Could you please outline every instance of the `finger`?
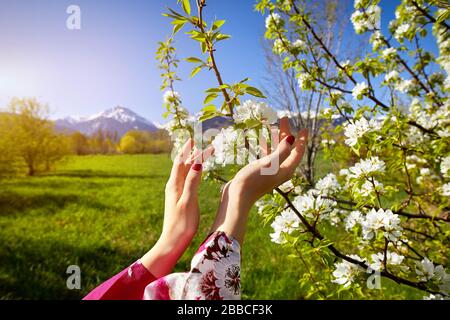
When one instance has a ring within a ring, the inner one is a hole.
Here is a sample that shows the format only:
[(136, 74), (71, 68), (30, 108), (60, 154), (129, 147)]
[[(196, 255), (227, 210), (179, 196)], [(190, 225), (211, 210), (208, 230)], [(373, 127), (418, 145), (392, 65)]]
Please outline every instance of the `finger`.
[(213, 156), (215, 150), (213, 146), (211, 145), (210, 145), (203, 151), (202, 156), (203, 163), (209, 159), (209, 158)]
[(279, 123), (280, 131), (280, 140), (282, 140), (288, 136), (291, 135), (289, 118), (288, 117), (284, 117), (280, 119), (280, 125)]
[(269, 157), (271, 163), (275, 163), (274, 162), (277, 156), (278, 159), (278, 163), (280, 164), (284, 162), (290, 155), (295, 146), (295, 137), (291, 135), (288, 135), (280, 142), (275, 150)]
[(299, 131), (297, 140), (294, 148), (289, 157), (281, 164), (280, 168), (280, 172), (285, 175), (290, 177), (295, 171), (301, 161), (306, 149), (308, 140), (308, 129), (303, 129)]
[(194, 163), (190, 168), (185, 181), (182, 195), (180, 199), (180, 201), (184, 201), (188, 203), (188, 202), (193, 201), (197, 199), (197, 193), (199, 185), (200, 185), (202, 173), (202, 164), (200, 163)]
[(190, 137), (180, 150), (174, 160), (174, 161), (171, 172), (170, 179), (172, 179), (175, 181), (179, 180), (181, 175), (184, 171), (184, 164), (185, 160), (187, 157), (191, 152), (193, 145), (193, 141)]
[(198, 149), (194, 147), (194, 148), (192, 152), (189, 156), (184, 163), (186, 167), (187, 166), (188, 166), (188, 170), (189, 169), (191, 165), (195, 162), (195, 159), (201, 157), (202, 153), (201, 150)]
[(181, 149), (181, 150), (178, 155), (180, 162), (183, 163), (188, 159), (190, 155), (194, 145), (193, 140), (192, 138), (189, 138), (186, 142)]

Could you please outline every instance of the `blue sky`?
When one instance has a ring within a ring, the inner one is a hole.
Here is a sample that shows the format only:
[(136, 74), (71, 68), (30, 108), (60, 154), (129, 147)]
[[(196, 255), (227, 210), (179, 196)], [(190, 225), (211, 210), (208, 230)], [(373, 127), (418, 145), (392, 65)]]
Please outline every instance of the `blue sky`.
[[(119, 105), (130, 108), (152, 121), (162, 121), (162, 95), (159, 89), (161, 82), (155, 56), (158, 41), (165, 39), (171, 32), (170, 21), (161, 15), (168, 7), (176, 7), (176, 0), (159, 1), (154, 0), (0, 0), (0, 107), (5, 107), (12, 97), (34, 96), (51, 107), (53, 118), (75, 115), (89, 115)], [(216, 17), (227, 21), (222, 30), (232, 35), (232, 39), (224, 42), (218, 47), (217, 60), (226, 82), (234, 82), (250, 76), (253, 86), (261, 84), (264, 73), (264, 58), (261, 44), (264, 31), (264, 18), (252, 8), (256, 0), (209, 0), (207, 8), (206, 20), (211, 21)], [(185, 105), (194, 113), (202, 108), (203, 91), (216, 83), (211, 72), (202, 71), (193, 79), (188, 79), (192, 65), (185, 62), (179, 71), (183, 82), (177, 84), (177, 89), (181, 94)], [(71, 3), (81, 7), (81, 30), (67, 30), (66, 25), (66, 9)], [(198, 45), (180, 33), (176, 38), (180, 58), (198, 55)], [(388, 13), (383, 14), (382, 23), (386, 23), (393, 17), (393, 9), (398, 1), (382, 1), (383, 11)]]

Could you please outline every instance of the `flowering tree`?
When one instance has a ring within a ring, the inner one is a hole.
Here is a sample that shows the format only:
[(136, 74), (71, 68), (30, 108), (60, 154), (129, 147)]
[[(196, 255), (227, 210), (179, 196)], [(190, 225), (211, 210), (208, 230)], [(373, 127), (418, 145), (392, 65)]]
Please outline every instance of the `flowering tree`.
[[(283, 69), (293, 72), (302, 91), (321, 94), (322, 139), (335, 142), (323, 151), (332, 165), (333, 171), (312, 183), (300, 174), (259, 201), (258, 210), (265, 222), (272, 225), (271, 241), (281, 245), (287, 254), (300, 261), (304, 268), (299, 268), (300, 284), (310, 291), (310, 297), (328, 298), (342, 291), (352, 295), (373, 294), (364, 288), (379, 288), (380, 279), (389, 279), (400, 285), (422, 290), (430, 299), (449, 297), (450, 277), (444, 269), (449, 264), (450, 160), (450, 104), (448, 98), (450, 83), (450, 37), (448, 21), (449, 9), (441, 8), (436, 1), (403, 0), (395, 12), (395, 18), (384, 30), (380, 22), (381, 10), (376, 0), (356, 0), (351, 20), (355, 33), (367, 35), (370, 46), (366, 53), (352, 61), (343, 61), (330, 42), (323, 39), (319, 22), (311, 14), (306, 2), (290, 0), (259, 0), (254, 8), (266, 16), (266, 38), (273, 42), (273, 51), (283, 58)], [(223, 180), (227, 172), (258, 157), (263, 144), (275, 145), (270, 125), (277, 122), (277, 113), (264, 102), (249, 100), (241, 102), (243, 95), (265, 98), (261, 92), (247, 83), (248, 78), (236, 83), (227, 83), (223, 79), (214, 55), (218, 43), (230, 37), (221, 32), (222, 19), (208, 24), (203, 17), (206, 0), (197, 0), (194, 15), (189, 0), (181, 0), (183, 14), (170, 9), (167, 15), (174, 26), (172, 37), (160, 45), (158, 56), (163, 73), (164, 104), (171, 119), (167, 127), (174, 136), (175, 145), (196, 133), (195, 123), (218, 116), (228, 117), (233, 120), (233, 125), (220, 131), (212, 140), (216, 155), (205, 164), (206, 177)], [(200, 44), (202, 57), (190, 57), (185, 60), (195, 65), (192, 76), (204, 69), (212, 70), (217, 78), (217, 85), (206, 91), (205, 106), (200, 115), (192, 116), (182, 107), (181, 99), (174, 89), (178, 61), (175, 57), (174, 35), (183, 28), (188, 28), (187, 34)], [(436, 41), (439, 51), (438, 57), (423, 48), (422, 42), (430, 37)], [(332, 119), (342, 119), (342, 125), (334, 125)], [(223, 101), (218, 108), (214, 103), (220, 96)]]

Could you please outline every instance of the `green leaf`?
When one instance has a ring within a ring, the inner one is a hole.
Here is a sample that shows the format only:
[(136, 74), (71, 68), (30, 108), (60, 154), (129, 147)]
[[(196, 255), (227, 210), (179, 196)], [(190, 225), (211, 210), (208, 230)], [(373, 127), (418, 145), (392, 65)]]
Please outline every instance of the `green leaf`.
[(208, 89), (204, 92), (209, 93), (214, 93), (212, 92), (216, 93), (220, 92), (220, 89), (218, 88), (212, 88)]
[(221, 27), (225, 22), (225, 20), (218, 20), (214, 22), (212, 28), (212, 30), (215, 30)]
[(201, 42), (201, 49), (202, 53), (205, 53), (207, 49), (206, 42)]
[(191, 57), (184, 59), (188, 62), (193, 63), (202, 63), (204, 62), (200, 59), (195, 57)]
[(207, 113), (216, 112), (217, 110), (215, 106), (211, 104), (209, 105), (208, 105), (203, 108), (202, 109), (203, 113)]
[(249, 87), (246, 88), (246, 93), (247, 93), (254, 96), (262, 98), (266, 98), (262, 92), (258, 89), (254, 87), (249, 86)]
[(165, 111), (167, 112), (164, 112), (162, 116), (164, 116), (162, 117), (166, 119), (170, 114), (170, 111)]
[(189, 15), (191, 14), (191, 10), (190, 1), (188, 0), (183, 0), (182, 3), (183, 10)]
[(190, 75), (191, 78), (195, 76), (203, 67), (204, 66), (197, 66), (197, 67), (193, 69)]
[(200, 116), (199, 121), (203, 121), (213, 118), (217, 116), (217, 114), (213, 112), (207, 112)]
[(174, 36), (179, 30), (181, 30), (185, 23), (181, 23), (183, 24), (176, 24), (173, 28), (173, 32)]
[(217, 41), (219, 41), (231, 38), (231, 36), (226, 34), (218, 34), (216, 38)]
[(204, 104), (207, 104), (218, 97), (218, 94), (216, 93), (211, 93), (207, 95), (204, 100)]

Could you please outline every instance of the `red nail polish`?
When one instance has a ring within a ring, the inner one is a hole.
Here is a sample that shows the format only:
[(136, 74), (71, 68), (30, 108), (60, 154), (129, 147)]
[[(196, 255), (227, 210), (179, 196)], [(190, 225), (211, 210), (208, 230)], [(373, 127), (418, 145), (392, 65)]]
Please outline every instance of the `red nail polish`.
[(291, 135), (290, 135), (286, 137), (286, 141), (291, 145), (293, 145), (295, 141), (295, 137)]
[(198, 164), (194, 164), (192, 167), (193, 170), (196, 171), (201, 171), (202, 169), (202, 164), (196, 163)]

